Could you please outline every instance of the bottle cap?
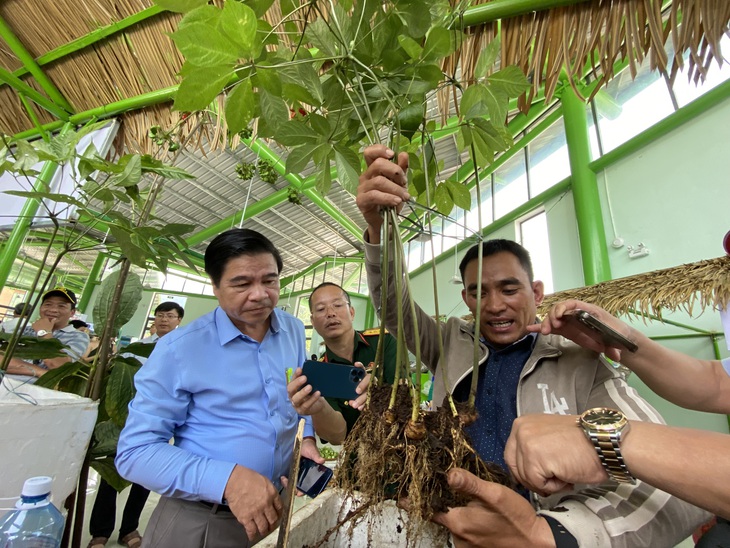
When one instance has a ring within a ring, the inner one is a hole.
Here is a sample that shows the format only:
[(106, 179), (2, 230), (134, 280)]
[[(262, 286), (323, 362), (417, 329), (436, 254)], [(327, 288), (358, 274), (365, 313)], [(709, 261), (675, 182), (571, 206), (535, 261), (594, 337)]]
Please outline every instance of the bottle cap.
[(49, 494), (52, 489), (52, 478), (47, 476), (28, 478), (24, 483), (21, 496), (26, 497), (35, 497)]

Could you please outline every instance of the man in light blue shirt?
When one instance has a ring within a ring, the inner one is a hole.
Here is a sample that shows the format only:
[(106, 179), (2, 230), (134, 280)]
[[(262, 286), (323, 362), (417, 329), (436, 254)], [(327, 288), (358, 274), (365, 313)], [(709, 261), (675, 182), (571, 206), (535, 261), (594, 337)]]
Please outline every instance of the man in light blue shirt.
[[(282, 476), (288, 474), (299, 417), (288, 400), (286, 369), (300, 367), (306, 358), (303, 322), (276, 307), (279, 296), (279, 277), (283, 264), (277, 249), (263, 235), (248, 229), (232, 229), (215, 238), (205, 252), (205, 265), (220, 307), (159, 340), (151, 356), (135, 377), (137, 394), (129, 406), (128, 420), (120, 436), (116, 465), (122, 476), (163, 495), (148, 524), (142, 545), (160, 548), (193, 546), (244, 547), (275, 529), (283, 506), (278, 493)], [(322, 463), (308, 417), (301, 454)]]

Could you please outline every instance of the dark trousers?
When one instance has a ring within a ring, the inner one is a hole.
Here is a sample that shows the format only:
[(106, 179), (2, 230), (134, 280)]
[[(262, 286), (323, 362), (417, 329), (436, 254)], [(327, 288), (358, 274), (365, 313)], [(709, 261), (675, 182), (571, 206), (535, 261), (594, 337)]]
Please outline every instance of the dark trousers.
[(730, 521), (719, 517), (717, 519), (717, 523), (704, 534), (696, 544), (696, 548), (726, 548), (730, 547)]
[[(117, 491), (101, 478), (97, 494), (90, 518), (90, 533), (92, 537), (100, 537), (111, 538), (115, 525)], [(140, 485), (132, 483), (124, 511), (119, 532), (120, 539), (138, 528), (140, 516), (149, 495), (150, 491)]]

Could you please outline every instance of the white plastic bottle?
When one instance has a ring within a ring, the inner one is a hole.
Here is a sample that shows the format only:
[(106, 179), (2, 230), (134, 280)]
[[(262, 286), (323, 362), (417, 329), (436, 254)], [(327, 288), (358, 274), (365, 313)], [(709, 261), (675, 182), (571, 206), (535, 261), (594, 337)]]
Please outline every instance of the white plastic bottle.
[(43, 476), (28, 479), (24, 483), (20, 499), (16, 504), (16, 509), (5, 515), (0, 521), (0, 548), (59, 548), (62, 539), (64, 528), (64, 519), (62, 515), (50, 501), (52, 478)]

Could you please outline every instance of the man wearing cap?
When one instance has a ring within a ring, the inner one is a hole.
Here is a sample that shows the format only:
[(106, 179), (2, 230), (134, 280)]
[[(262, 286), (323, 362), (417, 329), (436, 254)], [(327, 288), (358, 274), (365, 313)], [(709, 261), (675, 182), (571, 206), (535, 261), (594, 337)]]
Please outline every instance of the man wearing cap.
[(23, 336), (35, 336), (41, 339), (56, 338), (67, 347), (62, 350), (67, 356), (47, 359), (34, 363), (11, 357), (7, 372), (9, 374), (38, 378), (48, 370), (57, 368), (64, 364), (81, 358), (89, 344), (89, 335), (75, 329), (70, 323), (71, 317), (75, 314), (77, 301), (75, 295), (71, 290), (64, 288), (54, 288), (43, 295), (40, 310), (40, 317), (31, 325), (26, 327)]

